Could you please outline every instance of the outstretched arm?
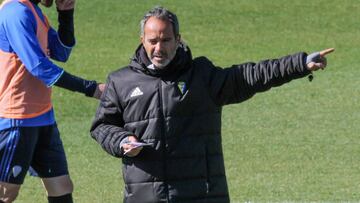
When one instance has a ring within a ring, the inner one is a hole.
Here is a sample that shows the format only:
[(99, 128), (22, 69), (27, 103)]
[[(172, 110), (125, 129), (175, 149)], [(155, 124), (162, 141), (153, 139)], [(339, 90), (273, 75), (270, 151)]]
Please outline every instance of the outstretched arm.
[(210, 64), (208, 66), (212, 67), (210, 75), (209, 85), (210, 87), (210, 93), (216, 104), (222, 105), (241, 102), (250, 98), (257, 93), (266, 91), (273, 87), (276, 87), (284, 84), (294, 79), (305, 77), (312, 72), (325, 67), (326, 63), (325, 55), (332, 52), (334, 49), (327, 49), (309, 56), (305, 53), (299, 53), (282, 57), (278, 59), (264, 60), (257, 63), (250, 62), (238, 65), (233, 65), (232, 67), (223, 69), (217, 68)]
[[(14, 16), (10, 15), (5, 15), (4, 24), (4, 28), (8, 34), (9, 47), (7, 52), (13, 52), (17, 54), (21, 61), (25, 66), (26, 70), (35, 77), (43, 82), (46, 86), (50, 87), (56, 85), (73, 91), (77, 91), (91, 97), (99, 98), (104, 87), (103, 83), (99, 85), (94, 81), (90, 81), (77, 77), (65, 72), (62, 68), (53, 63), (45, 54), (42, 50), (40, 45), (37, 39), (36, 32), (36, 26), (37, 26), (35, 18), (33, 14), (29, 8), (25, 7), (18, 3), (19, 10), (23, 12), (19, 12)], [(9, 10), (3, 11), (1, 12), (9, 12)]]
[(63, 71), (63, 73), (55, 83), (56, 86), (69, 90), (82, 93), (89, 97), (93, 97), (99, 100), (105, 88), (105, 85), (101, 83), (99, 85), (96, 81), (92, 80), (86, 80), (84, 79), (71, 74), (65, 71)]
[[(49, 35), (49, 45), (51, 56), (54, 59), (60, 61), (66, 61), (69, 57), (72, 48), (75, 44), (74, 27), (74, 21), (73, 17), (74, 13), (75, 0), (57, 0), (55, 1), (58, 13), (58, 20), (59, 24), (58, 28), (58, 32), (50, 28)], [(98, 84), (94, 81), (86, 80), (76, 76), (70, 74), (64, 71), (55, 84), (55, 85), (69, 90), (83, 93), (87, 96), (92, 97), (99, 99), (104, 89), (105, 84)]]

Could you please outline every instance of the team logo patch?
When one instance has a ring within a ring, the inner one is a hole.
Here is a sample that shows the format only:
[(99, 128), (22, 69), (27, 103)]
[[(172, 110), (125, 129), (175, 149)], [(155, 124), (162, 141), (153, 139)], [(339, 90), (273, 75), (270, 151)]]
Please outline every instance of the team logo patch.
[(178, 87), (181, 93), (184, 94), (186, 91), (186, 83), (181, 81), (178, 82)]
[(17, 177), (21, 172), (22, 171), (22, 167), (17, 165), (15, 165), (12, 169), (12, 173), (13, 177)]

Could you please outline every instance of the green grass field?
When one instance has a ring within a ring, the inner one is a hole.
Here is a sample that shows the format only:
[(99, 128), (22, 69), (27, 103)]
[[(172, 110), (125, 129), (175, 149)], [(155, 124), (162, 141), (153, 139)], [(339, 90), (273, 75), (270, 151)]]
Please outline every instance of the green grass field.
[[(77, 45), (70, 60), (63, 67), (73, 74), (105, 82), (108, 73), (127, 64), (139, 42), (139, 22), (145, 12), (156, 5), (163, 5), (176, 13), (180, 21), (180, 31), (184, 40), (188, 43), (195, 57), (204, 55), (211, 59), (218, 66), (225, 67), (245, 62), (278, 57), (300, 51), (311, 52), (334, 46), (337, 50), (328, 57), (328, 69), (316, 72), (313, 82), (309, 83), (306, 78), (295, 81), (265, 93), (258, 94), (250, 100), (241, 104), (225, 106), (223, 116), (223, 144), (231, 202), (360, 202), (360, 69), (358, 64), (360, 51), (360, 2), (356, 0), (274, 0), (270, 1), (260, 0), (169, 0), (122, 0), (118, 1), (78, 0), (75, 17), (77, 40)], [(67, 153), (71, 176), (75, 184), (74, 198), (77, 203), (109, 203), (122, 202), (123, 190), (120, 160), (107, 155), (95, 141), (90, 138), (89, 129), (98, 104), (96, 100), (58, 88), (54, 88), (54, 104), (58, 123)], [(17, 201), (27, 203), (46, 202), (46, 195), (38, 178), (27, 177)], [(45, 11), (56, 26), (56, 12), (54, 8)]]

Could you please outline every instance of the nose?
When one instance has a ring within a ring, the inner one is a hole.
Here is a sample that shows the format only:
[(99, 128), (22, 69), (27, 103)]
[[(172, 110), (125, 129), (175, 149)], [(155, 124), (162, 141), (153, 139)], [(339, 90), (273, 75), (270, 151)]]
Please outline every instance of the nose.
[(156, 43), (155, 47), (155, 51), (157, 52), (162, 50), (163, 48), (163, 43), (160, 41)]

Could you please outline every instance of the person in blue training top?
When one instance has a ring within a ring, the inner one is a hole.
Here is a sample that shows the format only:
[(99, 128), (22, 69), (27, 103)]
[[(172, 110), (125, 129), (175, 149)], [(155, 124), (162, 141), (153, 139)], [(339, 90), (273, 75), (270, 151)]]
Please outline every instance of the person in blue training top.
[(99, 84), (95, 81), (86, 80), (70, 74), (52, 62), (49, 58), (62, 62), (66, 62), (75, 43), (73, 17), (75, 0), (55, 0), (58, 13), (59, 26), (57, 31), (50, 26), (46, 17), (38, 6), (39, 2), (46, 7), (52, 7), (53, 0), (4, 0), (0, 7), (0, 135), (0, 202), (11, 202), (15, 200), (28, 170), (32, 170), (41, 178), (48, 195), (48, 202), (53, 203), (57, 202), (66, 203), (73, 202), (72, 197), (73, 185), (69, 176), (66, 158), (55, 120), (54, 112), (51, 102), (51, 87), (55, 85), (69, 90), (83, 93), (87, 96), (99, 99), (104, 89), (104, 84)]

